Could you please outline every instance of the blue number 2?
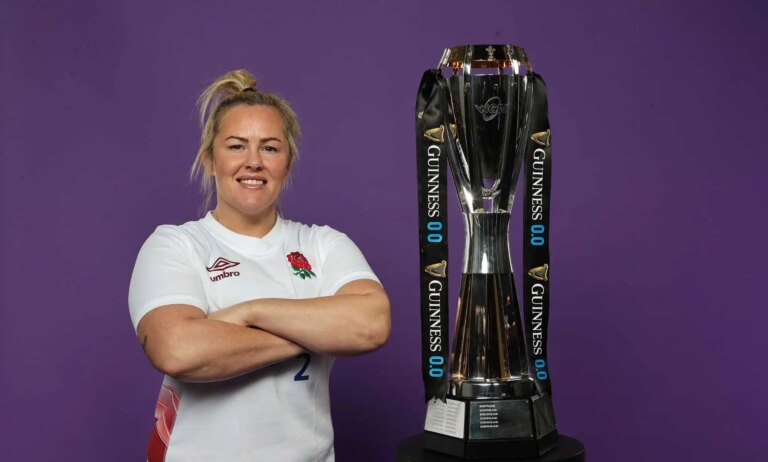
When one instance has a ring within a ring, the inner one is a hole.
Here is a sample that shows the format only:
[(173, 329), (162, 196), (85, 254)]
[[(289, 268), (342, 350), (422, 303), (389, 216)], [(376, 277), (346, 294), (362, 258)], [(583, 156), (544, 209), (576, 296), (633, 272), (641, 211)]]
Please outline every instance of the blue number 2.
[(297, 358), (304, 358), (305, 361), (302, 368), (300, 370), (294, 377), (294, 381), (300, 381), (309, 380), (309, 375), (303, 375), (309, 365), (311, 360), (311, 355), (308, 353), (302, 353), (297, 356)]

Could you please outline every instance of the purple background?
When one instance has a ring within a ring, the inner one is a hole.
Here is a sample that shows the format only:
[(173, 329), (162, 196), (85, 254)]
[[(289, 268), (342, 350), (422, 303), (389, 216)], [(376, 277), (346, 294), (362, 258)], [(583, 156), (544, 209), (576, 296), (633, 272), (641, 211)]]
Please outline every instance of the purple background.
[[(490, 42), (522, 44), (548, 83), (555, 158), (552, 231), (553, 291), (550, 358), (560, 430), (586, 442), (590, 461), (765, 460), (766, 385), (766, 284), (758, 282), (766, 257), (765, 135), (768, 59), (768, 9), (765, 2), (727, 1), (650, 2), (384, 1), (181, 2), (3, 1), (0, 5), (0, 132), (2, 203), (0, 338), (2, 343), (0, 460), (142, 461), (161, 377), (144, 358), (127, 315), (127, 286), (138, 247), (157, 225), (196, 219), (200, 196), (186, 178), (199, 138), (194, 99), (211, 79), (229, 69), (244, 67), (256, 73), (261, 87), (285, 95), (299, 113), (305, 135), (291, 190), (284, 197), (285, 216), (305, 222), (329, 224), (348, 233), (364, 251), (392, 298), (393, 334), (388, 346), (368, 356), (338, 359), (332, 383), (338, 461), (392, 461), (398, 440), (420, 431), (424, 417), (419, 361), (418, 277), (413, 108), (421, 72), (436, 64), (444, 46)], [(454, 282), (463, 250), (463, 227), (455, 205), (451, 227)], [(519, 261), (519, 235), (514, 227), (513, 252)]]

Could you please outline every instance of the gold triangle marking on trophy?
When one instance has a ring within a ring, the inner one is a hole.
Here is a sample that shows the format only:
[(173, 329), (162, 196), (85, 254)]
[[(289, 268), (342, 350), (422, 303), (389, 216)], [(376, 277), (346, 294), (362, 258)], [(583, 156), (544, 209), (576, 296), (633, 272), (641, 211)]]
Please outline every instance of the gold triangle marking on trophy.
[(441, 143), (444, 142), (444, 133), (445, 129), (443, 125), (435, 128), (429, 129), (424, 132), (425, 137), (432, 141)]
[(548, 272), (549, 268), (548, 263), (540, 266), (533, 268), (528, 271), (528, 275), (537, 280), (542, 281), (548, 281)]
[(457, 134), (457, 125), (455, 124), (450, 124), (450, 129), (453, 138), (456, 138)]
[(551, 132), (549, 128), (545, 131), (534, 133), (531, 137), (531, 139), (538, 144), (543, 146), (550, 147), (550, 138)]
[(446, 270), (447, 264), (446, 260), (442, 260), (441, 262), (425, 266), (425, 272), (431, 275), (431, 276), (443, 278), (447, 277)]
[(421, 111), (417, 113), (417, 117), (418, 119), (422, 119), (423, 117), (424, 111)]

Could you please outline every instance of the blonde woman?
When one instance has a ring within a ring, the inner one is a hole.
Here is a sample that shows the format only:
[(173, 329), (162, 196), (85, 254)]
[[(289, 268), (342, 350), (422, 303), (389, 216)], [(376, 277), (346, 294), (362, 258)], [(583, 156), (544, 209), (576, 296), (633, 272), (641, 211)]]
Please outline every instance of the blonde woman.
[(294, 111), (278, 96), (256, 89), (256, 80), (247, 71), (232, 71), (215, 80), (201, 96), (202, 142), (191, 172), (200, 178), (210, 202), (215, 192), (216, 206), (201, 219), (176, 226), (160, 225), (141, 247), (133, 272), (129, 293), (130, 314), (140, 342), (151, 364), (165, 375), (158, 400), (147, 453), (148, 461), (334, 461), (328, 385), (330, 371), (335, 355), (357, 355), (377, 349), (387, 341), (390, 330), (389, 299), (358, 248), (346, 235), (327, 226), (310, 226), (283, 218), (276, 207), (297, 155), (296, 141), (300, 134)]

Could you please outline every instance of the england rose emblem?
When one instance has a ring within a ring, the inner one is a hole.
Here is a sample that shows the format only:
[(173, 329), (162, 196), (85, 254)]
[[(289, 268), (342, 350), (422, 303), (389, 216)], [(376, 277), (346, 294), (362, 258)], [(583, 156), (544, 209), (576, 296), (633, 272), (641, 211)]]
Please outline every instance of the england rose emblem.
[(304, 256), (299, 252), (292, 252), (286, 256), (294, 272), (294, 274), (304, 279), (313, 277), (317, 277), (313, 271), (312, 273), (312, 268), (310, 264)]

